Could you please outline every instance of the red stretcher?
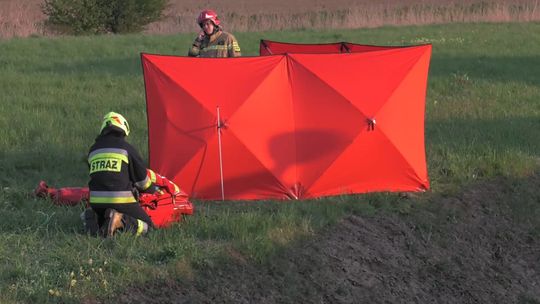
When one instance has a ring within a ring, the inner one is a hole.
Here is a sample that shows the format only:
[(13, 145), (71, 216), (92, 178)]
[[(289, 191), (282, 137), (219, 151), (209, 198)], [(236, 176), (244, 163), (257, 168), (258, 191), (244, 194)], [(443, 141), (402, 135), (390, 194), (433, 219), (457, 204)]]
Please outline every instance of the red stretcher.
[[(183, 215), (192, 215), (194, 212), (194, 208), (186, 193), (181, 190), (178, 186), (163, 176), (156, 174), (152, 171), (148, 169), (148, 175), (160, 190), (153, 194), (145, 193), (141, 193), (138, 199), (139, 203), (149, 216), (157, 228), (164, 228), (170, 226), (172, 223), (181, 221)], [(86, 187), (71, 187), (55, 188), (48, 186), (45, 181), (40, 181), (34, 192), (37, 197), (44, 198), (49, 198), (55, 205), (64, 206), (75, 206), (82, 203), (88, 206), (89, 196), (89, 189)]]

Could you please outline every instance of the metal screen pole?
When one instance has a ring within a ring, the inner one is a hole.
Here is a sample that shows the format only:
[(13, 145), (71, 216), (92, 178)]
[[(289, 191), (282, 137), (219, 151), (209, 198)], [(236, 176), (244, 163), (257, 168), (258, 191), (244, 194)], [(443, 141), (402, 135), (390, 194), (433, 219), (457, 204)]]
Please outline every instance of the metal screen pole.
[(222, 201), (224, 201), (224, 188), (223, 169), (222, 151), (221, 138), (221, 128), (222, 126), (220, 118), (220, 109), (218, 105), (217, 107), (217, 122), (218, 142), (219, 157), (220, 169), (221, 189), (222, 197)]

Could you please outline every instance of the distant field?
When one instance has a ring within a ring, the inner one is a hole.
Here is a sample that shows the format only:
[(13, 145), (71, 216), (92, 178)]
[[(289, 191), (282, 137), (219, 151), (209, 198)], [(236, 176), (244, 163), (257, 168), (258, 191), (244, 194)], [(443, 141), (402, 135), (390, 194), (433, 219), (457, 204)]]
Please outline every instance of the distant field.
[[(277, 0), (273, 1), (253, 0), (228, 0), (214, 1), (211, 5), (204, 1), (188, 0), (171, 0), (162, 20), (148, 26), (146, 33), (166, 34), (196, 31), (195, 17), (202, 9), (211, 8), (217, 11), (228, 30), (246, 32), (291, 29), (345, 29), (394, 25), (427, 24), (461, 22), (487, 22), (536, 21), (540, 20), (539, 0), (495, 0), (491, 1), (479, 0), (383, 0), (379, 1), (361, 0), (335, 0), (331, 1), (319, 0)], [(51, 35), (43, 26), (45, 17), (41, 12), (40, 6), (43, 0), (1, 0), (0, 5), (0, 38), (5, 37), (39, 35)]]

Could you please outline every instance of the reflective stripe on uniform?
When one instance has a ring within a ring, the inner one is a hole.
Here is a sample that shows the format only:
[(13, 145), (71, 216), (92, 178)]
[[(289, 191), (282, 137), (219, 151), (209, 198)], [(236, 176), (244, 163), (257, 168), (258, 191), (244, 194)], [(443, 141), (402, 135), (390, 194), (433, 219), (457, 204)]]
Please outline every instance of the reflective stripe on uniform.
[(89, 202), (92, 203), (133, 203), (137, 202), (131, 191), (90, 191), (90, 197)]
[(136, 182), (134, 184), (137, 188), (141, 190), (145, 190), (149, 188), (152, 183), (151, 179), (147, 176), (146, 176), (144, 180)]
[(151, 182), (156, 183), (156, 173), (150, 169), (147, 169), (147, 174), (150, 178)]
[(215, 50), (225, 50), (229, 49), (229, 47), (224, 45), (212, 45), (214, 46), (209, 46), (204, 48), (199, 51), (204, 52)]
[(147, 232), (148, 228), (148, 224), (143, 221), (139, 219), (137, 219), (137, 225), (138, 223), (136, 235), (137, 236), (143, 235), (142, 234)]
[(239, 45), (238, 42), (234, 41), (233, 42), (233, 48), (235, 52), (240, 52), (241, 50)]
[(105, 148), (107, 149), (98, 149), (89, 154), (88, 161), (90, 168), (90, 174), (101, 171), (120, 172), (122, 166), (122, 162), (128, 163), (127, 151), (122, 149)]
[(113, 148), (103, 148), (101, 149), (97, 149), (91, 152), (88, 157), (89, 161), (90, 161), (96, 158), (100, 155), (107, 157), (107, 155), (115, 156), (122, 159), (124, 162), (129, 163), (128, 158), (128, 154), (127, 150), (123, 149)]
[(115, 159), (119, 159), (120, 161), (124, 161), (125, 163), (129, 163), (127, 156), (117, 153), (98, 153), (89, 158), (89, 163), (99, 159), (108, 159), (112, 158)]

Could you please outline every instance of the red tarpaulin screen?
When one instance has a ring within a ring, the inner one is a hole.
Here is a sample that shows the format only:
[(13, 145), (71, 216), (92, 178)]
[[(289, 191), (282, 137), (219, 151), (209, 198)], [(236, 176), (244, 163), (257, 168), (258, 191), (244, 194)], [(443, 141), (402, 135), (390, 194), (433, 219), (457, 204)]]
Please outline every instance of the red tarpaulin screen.
[(260, 40), (260, 51), (259, 53), (261, 56), (291, 53), (318, 54), (337, 53), (355, 53), (375, 51), (385, 50), (399, 48), (404, 48), (400, 46), (384, 46), (366, 45), (343, 42), (319, 44), (307, 44), (289, 43), (266, 40)]
[(422, 191), (429, 187), (425, 158), (424, 137), (424, 107), (431, 45), (351, 54), (293, 54), (256, 57), (222, 58), (193, 58), (142, 54), (147, 104), (150, 167), (170, 178), (192, 197), (206, 199), (292, 199), (377, 191)]

